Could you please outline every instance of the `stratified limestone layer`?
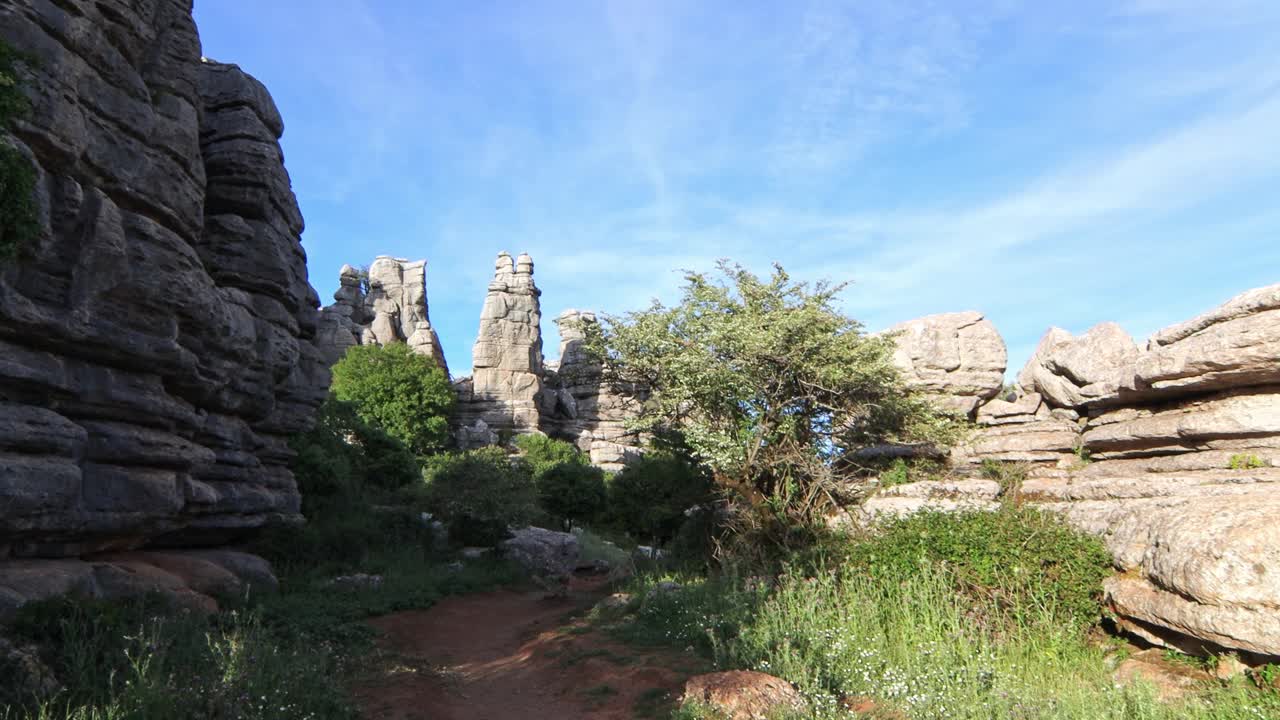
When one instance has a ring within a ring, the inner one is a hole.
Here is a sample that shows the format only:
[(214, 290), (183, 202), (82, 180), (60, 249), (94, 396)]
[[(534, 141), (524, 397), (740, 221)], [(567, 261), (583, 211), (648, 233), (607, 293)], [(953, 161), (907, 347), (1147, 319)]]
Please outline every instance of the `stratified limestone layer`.
[(35, 60), (22, 75), (33, 109), (8, 140), (36, 165), (40, 233), (15, 260), (0, 266), (0, 556), (70, 556), (101, 549), (138, 547), (162, 536), (166, 542), (218, 542), (264, 525), (298, 520), (299, 501), (285, 438), (308, 427), (329, 383), (326, 367), (314, 345), (318, 299), (309, 285), (300, 235), (304, 226), (277, 143), (284, 125), (265, 87), (236, 67), (203, 60), (189, 0), (112, 2), (17, 0), (0, 4), (0, 37)]

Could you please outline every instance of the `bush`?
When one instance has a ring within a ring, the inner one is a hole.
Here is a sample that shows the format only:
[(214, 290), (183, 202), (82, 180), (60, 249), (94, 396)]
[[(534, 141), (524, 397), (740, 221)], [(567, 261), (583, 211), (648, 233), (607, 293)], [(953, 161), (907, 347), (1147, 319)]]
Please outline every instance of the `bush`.
[(957, 579), (961, 592), (978, 602), (974, 610), (995, 623), (1011, 618), (1017, 620), (1050, 612), (1083, 628), (1099, 620), (1102, 581), (1111, 571), (1111, 557), (1099, 540), (1075, 530), (1057, 517), (1026, 507), (1007, 507), (995, 512), (923, 512), (883, 523), (874, 534), (837, 546), (833, 555), (824, 558), (820, 564), (844, 572), (902, 580), (917, 574), (928, 565), (941, 565)]
[(428, 508), (450, 526), (451, 534), (461, 542), (474, 545), (494, 545), (509, 536), (508, 527), (519, 527), (532, 522), (537, 515), (537, 491), (529, 464), (522, 459), (511, 459), (500, 448), (488, 447), (470, 451), (436, 456), (428, 460), (424, 472), (423, 500)]
[(591, 523), (605, 510), (607, 498), (603, 471), (594, 466), (571, 462), (562, 462), (549, 467), (537, 475), (536, 483), (541, 507), (555, 518), (578, 523)]
[(2, 134), (12, 128), (13, 121), (27, 112), (28, 103), (19, 86), (16, 66), (24, 58), (6, 43), (0, 41), (0, 260), (14, 257), (20, 247), (34, 239), (40, 230), (34, 197), (35, 189), (35, 170), (30, 160), (15, 148), (5, 143)]
[(685, 510), (707, 503), (714, 498), (711, 479), (703, 469), (680, 455), (664, 451), (652, 451), (636, 459), (613, 478), (608, 487), (608, 516), (611, 524), (640, 540), (662, 545), (673, 538), (685, 520)]
[(572, 443), (539, 434), (522, 434), (515, 438), (514, 443), (521, 452), (524, 459), (531, 465), (535, 475), (559, 464), (589, 465), (589, 459)]
[(304, 502), (304, 511), (338, 499), (345, 503), (366, 496), (370, 490), (391, 490), (411, 484), (420, 477), (415, 457), (400, 441), (360, 418), (353, 404), (341, 401), (332, 396), (320, 407), (315, 425), (312, 430), (294, 437), (289, 444), (298, 454), (292, 465)]
[(332, 391), (338, 399), (353, 403), (360, 418), (379, 427), (402, 442), (418, 455), (426, 455), (442, 450), (448, 443), (448, 418), (454, 406), (455, 396), (446, 376), (430, 357), (415, 353), (403, 343), (393, 343), (386, 346), (366, 345), (352, 347), (333, 368)]

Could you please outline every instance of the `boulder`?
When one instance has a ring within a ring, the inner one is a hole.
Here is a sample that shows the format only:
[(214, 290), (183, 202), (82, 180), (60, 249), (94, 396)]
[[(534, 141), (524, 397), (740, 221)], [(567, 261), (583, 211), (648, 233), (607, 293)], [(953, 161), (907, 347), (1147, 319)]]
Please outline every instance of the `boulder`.
[(1026, 393), (1040, 393), (1052, 407), (1079, 408), (1089, 403), (1115, 398), (1121, 386), (1131, 374), (1139, 351), (1131, 336), (1115, 323), (1108, 322), (1097, 325), (1078, 338), (1059, 328), (1051, 328), (1042, 339), (1031, 359), (1018, 376), (1018, 384)]
[(556, 580), (567, 580), (572, 574), (577, 565), (580, 550), (577, 537), (572, 534), (533, 527), (527, 527), (514, 532), (511, 538), (501, 543), (500, 550), (503, 557), (519, 564), (536, 576)]
[(680, 703), (682, 707), (693, 705), (708, 709), (726, 720), (766, 720), (780, 712), (801, 712), (806, 705), (802, 696), (796, 688), (785, 680), (760, 672), (739, 670), (698, 675), (687, 680)]
[(970, 417), (982, 401), (996, 396), (1002, 387), (1007, 361), (1007, 351), (1003, 340), (993, 324), (976, 311), (928, 316), (893, 326), (884, 332), (895, 336), (896, 348), (893, 358), (895, 364), (902, 372), (908, 384), (925, 392), (943, 408)]

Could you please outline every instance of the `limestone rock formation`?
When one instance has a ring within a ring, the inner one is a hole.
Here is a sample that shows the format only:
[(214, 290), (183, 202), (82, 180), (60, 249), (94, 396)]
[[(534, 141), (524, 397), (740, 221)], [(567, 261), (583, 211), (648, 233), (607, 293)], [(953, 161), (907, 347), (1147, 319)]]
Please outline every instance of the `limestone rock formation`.
[(991, 460), (1030, 462), (1030, 477), (1020, 488), (1021, 499), (1058, 513), (1083, 530), (1102, 536), (1124, 574), (1107, 582), (1106, 598), (1124, 627), (1152, 642), (1192, 650), (1225, 648), (1266, 657), (1280, 656), (1280, 538), (1275, 521), (1280, 507), (1280, 284), (1245, 292), (1211, 312), (1156, 333), (1142, 350), (1115, 324), (1101, 324), (1078, 338), (1051, 328), (1018, 380), (1024, 395), (985, 402), (975, 415), (980, 428), (952, 456), (963, 465)]
[(524, 253), (514, 261), (508, 253), (501, 252), (495, 262), (495, 275), (489, 286), (481, 316), (479, 335), (473, 348), (473, 375), (454, 384), (459, 398), (456, 426), (474, 431), (478, 422), (483, 420), (486, 430), (497, 433), (537, 431), (540, 424), (539, 403), (542, 390), (543, 362), (540, 327), (541, 313), (538, 290), (533, 279), (534, 268), (532, 259)]
[(895, 333), (897, 346), (893, 360), (903, 373), (909, 384), (926, 392), (943, 408), (971, 417), (981, 402), (997, 395), (1002, 387), (1007, 361), (1007, 351), (1003, 340), (993, 324), (977, 312), (962, 312), (923, 317), (890, 327), (885, 333)]
[(394, 342), (403, 342), (416, 352), (430, 356), (447, 375), (448, 370), (439, 338), (429, 319), (425, 275), (426, 262), (379, 256), (368, 269), (366, 294), (360, 272), (348, 264), (340, 272), (340, 289), (334, 294), (335, 303), (322, 311), (320, 332), (317, 342), (329, 364), (337, 363), (349, 347), (359, 344), (385, 345)]
[(585, 351), (584, 344), (589, 327), (598, 321), (593, 312), (570, 309), (562, 313), (556, 320), (561, 336), (560, 360), (554, 368), (549, 367), (544, 377), (543, 430), (549, 434), (570, 440), (590, 456), (592, 463), (610, 471), (619, 471), (629, 461), (641, 453), (644, 439), (627, 428), (627, 421), (639, 413), (639, 399), (644, 395), (637, 388), (626, 388), (627, 392), (619, 392), (604, 379), (601, 365)]
[(1115, 397), (1138, 356), (1138, 348), (1128, 333), (1115, 323), (1104, 323), (1092, 328), (1078, 339), (1060, 328), (1051, 328), (1042, 339), (1031, 360), (1018, 376), (1018, 383), (1025, 391), (1042, 394), (1053, 406), (1067, 408), (1081, 407), (1089, 403)]
[(217, 542), (266, 524), (298, 520), (299, 501), (285, 438), (308, 427), (328, 385), (327, 369), (314, 345), (318, 300), (307, 279), (300, 214), (278, 144), (284, 125), (265, 87), (235, 66), (203, 61), (189, 0), (114, 2), (16, 0), (0, 4), (0, 37), (36, 60), (26, 72), (33, 111), (9, 140), (35, 162), (41, 232), (17, 260), (0, 267), (0, 556), (72, 556), (96, 550), (133, 548), (152, 542)]

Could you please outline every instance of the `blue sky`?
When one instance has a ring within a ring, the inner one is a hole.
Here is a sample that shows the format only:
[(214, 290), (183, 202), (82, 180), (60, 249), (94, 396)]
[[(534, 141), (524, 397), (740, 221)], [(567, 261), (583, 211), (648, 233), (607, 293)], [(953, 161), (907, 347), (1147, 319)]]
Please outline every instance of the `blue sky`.
[(311, 280), (328, 304), (342, 263), (365, 264), (381, 253), (428, 261), (429, 308), (455, 375), (466, 374), (493, 257), (500, 249), (534, 255), (548, 356), (556, 354), (555, 315), (569, 306), (619, 312), (677, 298), (681, 268), (707, 269), (724, 256), (764, 273), (775, 260), (799, 278), (851, 281), (843, 307), (873, 330), (925, 314), (972, 309), (984, 311), (1003, 332), (1015, 374), (1050, 324), (1079, 333), (1099, 321), (1116, 320), (1141, 342), (1153, 331), (1208, 309), (1243, 290), (1280, 281), (1280, 6), (1275, 0), (939, 1), (898, 0), (471, 2), (389, 0), (195, 0), (205, 55), (239, 65), (268, 84), (286, 121), (283, 150), (304, 215)]

